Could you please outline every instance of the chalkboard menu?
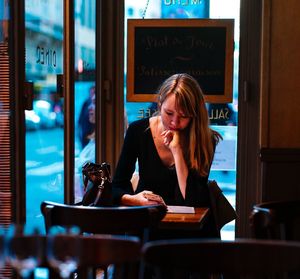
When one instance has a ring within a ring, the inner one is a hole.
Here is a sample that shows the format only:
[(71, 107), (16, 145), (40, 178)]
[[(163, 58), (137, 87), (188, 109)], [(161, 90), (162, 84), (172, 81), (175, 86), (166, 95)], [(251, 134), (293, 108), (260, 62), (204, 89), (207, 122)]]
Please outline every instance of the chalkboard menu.
[(233, 50), (234, 46), (233, 35), (234, 20), (230, 19), (161, 19), (141, 19), (143, 20), (128, 19), (127, 70), (127, 101), (150, 102), (156, 101), (156, 93), (161, 83), (167, 78), (173, 74), (178, 73), (188, 73), (197, 79), (204, 92), (206, 101), (213, 103), (227, 103), (232, 101), (233, 59)]

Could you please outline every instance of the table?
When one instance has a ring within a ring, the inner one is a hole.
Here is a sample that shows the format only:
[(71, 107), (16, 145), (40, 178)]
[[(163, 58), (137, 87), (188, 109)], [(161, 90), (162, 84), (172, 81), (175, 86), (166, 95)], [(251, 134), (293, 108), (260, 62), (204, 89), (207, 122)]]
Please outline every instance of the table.
[(162, 220), (159, 225), (159, 229), (170, 230), (183, 230), (196, 231), (201, 230), (206, 219), (210, 212), (209, 213), (209, 208), (195, 208), (195, 213), (167, 213), (165, 217)]

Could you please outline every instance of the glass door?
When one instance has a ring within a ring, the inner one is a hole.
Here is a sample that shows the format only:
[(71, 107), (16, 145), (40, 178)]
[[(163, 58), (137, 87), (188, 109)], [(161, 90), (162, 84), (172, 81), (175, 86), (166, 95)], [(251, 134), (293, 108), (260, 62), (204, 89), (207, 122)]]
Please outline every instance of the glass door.
[(43, 232), (43, 220), (40, 211), (40, 205), (43, 200), (50, 200), (58, 202), (64, 202), (64, 119), (62, 91), (63, 57), (64, 24), (63, 21), (63, 0), (25, 0), (25, 72), (27, 101), (27, 110), (25, 111), (26, 131), (25, 141), (26, 151), (26, 220), (29, 225), (40, 228)]
[[(73, 0), (74, 10), (68, 12), (73, 13), (74, 21), (74, 45), (74, 50), (65, 50), (64, 33), (66, 26), (64, 26), (64, 0), (25, 0), (25, 59), (27, 106), (25, 113), (26, 125), (26, 222), (32, 226), (44, 231), (44, 222), (40, 210), (40, 205), (43, 200), (48, 200), (59, 202), (65, 202), (64, 175), (65, 160), (71, 158), (64, 158), (65, 150), (68, 143), (64, 142), (66, 130), (64, 118), (66, 105), (71, 108), (70, 113), (75, 114), (67, 118), (70, 122), (71, 129), (74, 134), (74, 154), (68, 154), (74, 160), (74, 191), (69, 191), (75, 195), (71, 197), (72, 202), (77, 202), (81, 200), (83, 192), (83, 185), (81, 175), (81, 166), (87, 161), (95, 161), (95, 105), (96, 93), (95, 74), (96, 0)], [(75, 69), (71, 69), (71, 80), (74, 80), (73, 89), (69, 92), (63, 87), (64, 73), (64, 65), (71, 62), (64, 59), (65, 55), (64, 51), (67, 51), (73, 55)], [(70, 92), (75, 96), (67, 96)]]

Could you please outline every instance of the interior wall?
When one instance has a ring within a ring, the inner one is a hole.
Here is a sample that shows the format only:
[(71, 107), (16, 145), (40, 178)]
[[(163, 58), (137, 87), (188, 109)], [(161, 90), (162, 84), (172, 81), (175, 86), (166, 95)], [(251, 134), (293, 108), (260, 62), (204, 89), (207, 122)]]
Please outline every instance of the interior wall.
[(300, 119), (300, 81), (299, 77), (300, 69), (300, 53), (299, 49), (300, 39), (300, 18), (297, 13), (300, 9), (300, 1), (296, 0), (283, 1), (279, 0), (264, 0), (264, 11), (263, 34), (262, 38), (263, 46), (262, 69), (262, 90), (261, 94), (263, 100), (261, 109), (262, 121), (261, 146), (268, 148), (300, 148), (300, 131), (299, 127)]
[(296, 15), (300, 9), (300, 1), (296, 0), (283, 1), (277, 0), (263, 0), (262, 42), (261, 75), (260, 139), (261, 181), (261, 201), (284, 200), (289, 200), (300, 199), (299, 181), (300, 161), (300, 98), (299, 94), (300, 88), (300, 81), (299, 77), (300, 67), (300, 53), (299, 49), (300, 39), (300, 18)]

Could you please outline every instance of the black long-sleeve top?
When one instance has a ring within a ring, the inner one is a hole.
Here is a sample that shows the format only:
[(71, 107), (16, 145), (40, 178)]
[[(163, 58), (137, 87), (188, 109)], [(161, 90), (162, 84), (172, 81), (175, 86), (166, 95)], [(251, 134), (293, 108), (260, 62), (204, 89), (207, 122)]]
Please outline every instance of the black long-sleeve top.
[(139, 181), (137, 186), (136, 193), (146, 190), (152, 191), (156, 194), (160, 195), (168, 205), (181, 205), (199, 207), (209, 207), (210, 203), (207, 185), (208, 176), (202, 177), (194, 170), (189, 170), (187, 181), (186, 194), (185, 200), (180, 191), (176, 173), (175, 166), (171, 168), (164, 165), (160, 158), (156, 149), (151, 131), (149, 125), (149, 117), (136, 121), (130, 124), (126, 133), (123, 146), (117, 167), (113, 179), (113, 198), (115, 204), (120, 204), (121, 197), (125, 194), (134, 194), (130, 180), (136, 168), (136, 161), (138, 160)]

